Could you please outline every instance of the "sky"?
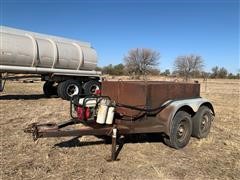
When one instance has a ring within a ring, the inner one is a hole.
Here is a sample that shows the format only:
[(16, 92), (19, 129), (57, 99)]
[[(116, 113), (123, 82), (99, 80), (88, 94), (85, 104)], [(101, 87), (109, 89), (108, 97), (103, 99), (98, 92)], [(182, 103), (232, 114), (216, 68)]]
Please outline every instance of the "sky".
[(161, 55), (159, 67), (161, 71), (168, 69), (173, 70), (173, 63), (177, 56), (192, 54), (200, 55), (204, 59), (205, 71), (210, 71), (213, 66), (225, 67), (230, 72), (235, 73), (240, 69), (239, 48), (239, 12), (240, 2), (237, 0), (140, 0), (115, 0), (87, 0), (51, 0), (35, 0), (0, 0), (0, 5), (1, 25), (32, 31), (47, 34), (61, 36), (78, 40), (90, 42), (97, 51), (98, 55), (98, 66), (105, 66), (111, 64), (115, 65), (123, 62), (123, 59), (130, 49), (139, 48), (150, 48), (159, 52)]

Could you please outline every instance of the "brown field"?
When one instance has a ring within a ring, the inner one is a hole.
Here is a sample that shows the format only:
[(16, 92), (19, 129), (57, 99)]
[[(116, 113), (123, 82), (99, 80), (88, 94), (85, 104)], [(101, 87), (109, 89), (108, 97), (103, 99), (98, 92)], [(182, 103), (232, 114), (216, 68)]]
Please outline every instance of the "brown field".
[(38, 81), (33, 83), (7, 82), (5, 92), (1, 94), (0, 99), (1, 151), (1, 178), (4, 179), (118, 179), (240, 179), (240, 98), (240, 80), (208, 80), (207, 84), (200, 79), (202, 85), (201, 90), (201, 96), (207, 98), (213, 102), (216, 115), (210, 134), (206, 139), (199, 140), (191, 137), (190, 143), (184, 148), (180, 150), (175, 150), (168, 147), (160, 141), (148, 139), (144, 136), (140, 137), (138, 141), (130, 141), (125, 143), (118, 157), (121, 161), (111, 162), (106, 162), (110, 154), (111, 144), (105, 144), (102, 140), (92, 136), (82, 137), (78, 139), (62, 138), (39, 139), (38, 141), (33, 142), (30, 135), (23, 132), (23, 129), (29, 124), (33, 122), (61, 121), (69, 119), (69, 103), (58, 98), (45, 98), (42, 94), (42, 82)]

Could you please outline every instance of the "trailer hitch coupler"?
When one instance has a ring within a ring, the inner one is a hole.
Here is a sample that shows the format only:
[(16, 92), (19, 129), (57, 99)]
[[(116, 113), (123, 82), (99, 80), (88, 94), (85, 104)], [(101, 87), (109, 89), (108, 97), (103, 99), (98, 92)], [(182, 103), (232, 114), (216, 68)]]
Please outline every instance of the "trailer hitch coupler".
[(31, 124), (23, 130), (25, 131), (23, 132), (27, 133), (31, 133), (34, 141), (36, 141), (38, 138), (38, 130), (37, 125), (38, 124), (34, 123), (32, 124)]

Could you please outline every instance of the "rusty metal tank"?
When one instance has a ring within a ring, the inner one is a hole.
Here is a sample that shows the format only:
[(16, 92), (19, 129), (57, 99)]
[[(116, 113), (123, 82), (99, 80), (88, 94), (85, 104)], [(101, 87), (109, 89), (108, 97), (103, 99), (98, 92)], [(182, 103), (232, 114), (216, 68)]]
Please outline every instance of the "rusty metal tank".
[(50, 72), (55, 69), (71, 70), (75, 71), (82, 70), (94, 70), (97, 64), (97, 56), (96, 52), (92, 47), (90, 43), (86, 42), (82, 42), (75, 40), (65, 38), (26, 31), (3, 26), (0, 26), (0, 66), (5, 67), (10, 70), (13, 69), (27, 71), (32, 69), (30, 68), (40, 68), (39, 73), (42, 68)]
[[(102, 81), (102, 96), (109, 96), (110, 98), (118, 103), (128, 105), (139, 107), (156, 108), (164, 103), (169, 100), (176, 100), (196, 98), (200, 98), (200, 84), (198, 83), (175, 82), (171, 81), (114, 81)], [(119, 108), (118, 111), (122, 113), (127, 114), (131, 116), (139, 113), (139, 111), (132, 110)]]

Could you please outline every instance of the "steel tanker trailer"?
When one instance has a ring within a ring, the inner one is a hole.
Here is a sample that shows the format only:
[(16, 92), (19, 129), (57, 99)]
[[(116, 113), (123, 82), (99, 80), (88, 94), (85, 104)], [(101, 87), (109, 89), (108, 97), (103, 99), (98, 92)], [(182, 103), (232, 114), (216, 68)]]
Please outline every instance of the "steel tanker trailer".
[[(42, 81), (45, 81), (43, 88), (43, 91), (46, 96), (57, 95), (64, 99), (68, 100), (75, 95), (95, 93), (100, 87), (100, 72), (95, 71), (97, 64), (97, 53), (90, 43), (54, 36), (48, 35), (2, 26), (0, 26), (0, 65), (1, 81), (7, 78), (6, 73), (25, 74), (36, 74), (41, 76)], [(2, 82), (1, 83), (1, 89), (3, 89)]]

